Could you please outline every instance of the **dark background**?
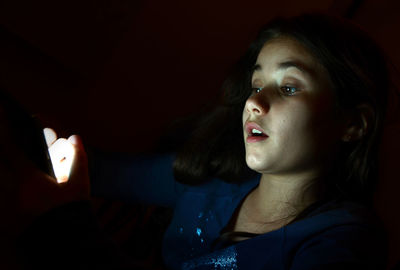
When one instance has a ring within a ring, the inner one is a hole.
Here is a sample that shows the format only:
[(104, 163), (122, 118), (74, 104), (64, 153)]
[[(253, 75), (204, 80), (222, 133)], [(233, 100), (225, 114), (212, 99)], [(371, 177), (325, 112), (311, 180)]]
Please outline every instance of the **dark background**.
[[(109, 151), (142, 152), (151, 150), (174, 120), (199, 111), (214, 99), (229, 68), (245, 50), (261, 25), (277, 15), (293, 15), (310, 11), (326, 11), (350, 18), (366, 30), (384, 49), (396, 68), (400, 65), (399, 9), (400, 2), (395, 0), (372, 1), (328, 0), (282, 0), (278, 1), (200, 0), (193, 1), (175, 0), (83, 0), (58, 1), (48, 0), (9, 0), (0, 2), (0, 84), (7, 89), (26, 107), (37, 114), (44, 124), (55, 128), (62, 137), (76, 132), (82, 136), (86, 144)], [(400, 128), (399, 123), (394, 122), (387, 125), (381, 153), (382, 179), (377, 191), (376, 206), (389, 234), (390, 253), (389, 264), (400, 259), (400, 178), (397, 170)]]

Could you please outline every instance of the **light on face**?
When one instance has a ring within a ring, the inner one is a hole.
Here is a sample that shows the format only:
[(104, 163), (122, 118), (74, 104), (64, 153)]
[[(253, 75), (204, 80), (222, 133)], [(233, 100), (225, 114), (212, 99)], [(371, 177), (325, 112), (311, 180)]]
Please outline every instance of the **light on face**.
[(53, 168), (56, 178), (58, 183), (60, 183), (68, 181), (69, 176), (75, 154), (75, 150), (72, 144), (67, 140), (62, 138), (57, 140), (56, 142), (49, 147), (49, 153)]

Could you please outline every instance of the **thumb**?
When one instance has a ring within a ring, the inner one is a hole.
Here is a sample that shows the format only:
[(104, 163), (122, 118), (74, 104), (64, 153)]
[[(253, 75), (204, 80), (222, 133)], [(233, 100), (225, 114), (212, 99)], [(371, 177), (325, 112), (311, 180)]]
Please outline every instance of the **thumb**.
[(72, 186), (79, 189), (79, 194), (84, 197), (79, 199), (88, 199), (90, 192), (90, 185), (88, 168), (88, 164), (87, 155), (82, 142), (81, 137), (77, 135), (73, 135), (68, 138), (68, 141), (74, 146), (75, 153), (68, 182), (64, 183)]

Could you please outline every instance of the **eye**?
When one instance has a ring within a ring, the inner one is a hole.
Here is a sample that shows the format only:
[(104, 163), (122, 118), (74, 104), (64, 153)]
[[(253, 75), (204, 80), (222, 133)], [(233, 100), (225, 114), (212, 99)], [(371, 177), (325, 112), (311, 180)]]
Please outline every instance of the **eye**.
[(281, 92), (285, 95), (289, 96), (293, 96), (296, 92), (301, 91), (296, 87), (292, 86), (288, 86), (286, 85), (281, 87), (280, 88)]
[(260, 93), (262, 91), (262, 87), (255, 87), (257, 88), (252, 88), (252, 92), (256, 93)]

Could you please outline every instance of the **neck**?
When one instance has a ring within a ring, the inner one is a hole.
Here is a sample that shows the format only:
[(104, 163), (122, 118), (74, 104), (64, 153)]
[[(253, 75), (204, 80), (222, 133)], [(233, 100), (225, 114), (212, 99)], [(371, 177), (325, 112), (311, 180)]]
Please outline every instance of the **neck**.
[(293, 218), (307, 207), (321, 198), (323, 193), (323, 188), (315, 175), (308, 174), (292, 176), (279, 176), (263, 174), (258, 187), (248, 196), (249, 204), (253, 209), (256, 218), (265, 222), (281, 222), (286, 223), (290, 222)]

